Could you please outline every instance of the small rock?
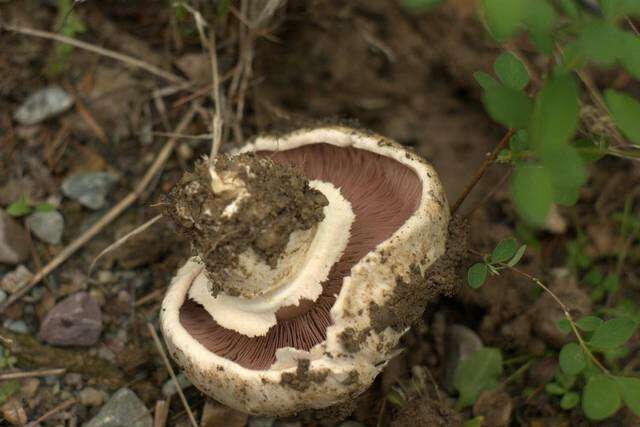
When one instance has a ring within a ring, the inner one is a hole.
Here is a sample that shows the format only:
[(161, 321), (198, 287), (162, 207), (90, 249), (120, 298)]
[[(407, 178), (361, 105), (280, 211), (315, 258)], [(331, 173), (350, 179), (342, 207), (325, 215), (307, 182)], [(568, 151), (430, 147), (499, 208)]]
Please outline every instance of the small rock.
[(150, 427), (154, 424), (152, 417), (143, 403), (134, 392), (127, 388), (123, 388), (115, 392), (94, 418), (84, 425), (84, 427), (119, 427), (123, 426), (138, 427)]
[(248, 414), (246, 414), (220, 404), (211, 400), (207, 400), (203, 409), (200, 425), (200, 427), (243, 427), (247, 424)]
[(0, 289), (0, 304), (2, 304), (7, 298), (7, 294), (4, 290)]
[(19, 265), (15, 270), (11, 272), (6, 274), (0, 281), (0, 288), (5, 291), (9, 293), (14, 293), (20, 289), (23, 285), (30, 281), (33, 275), (24, 265)]
[(27, 98), (25, 102), (17, 109), (14, 115), (15, 120), (24, 125), (33, 125), (63, 112), (72, 106), (74, 101), (71, 95), (58, 86), (51, 86), (37, 91)]
[(15, 265), (25, 261), (29, 255), (29, 248), (24, 229), (20, 225), (17, 221), (0, 209), (0, 263), (11, 264)]
[(23, 321), (21, 320), (15, 320), (7, 319), (4, 323), (4, 327), (8, 329), (13, 332), (21, 334), (25, 334), (29, 333), (29, 328), (27, 324)]
[(85, 172), (72, 175), (66, 178), (62, 184), (62, 190), (65, 195), (70, 198), (76, 200), (83, 205), (91, 209), (97, 210), (105, 206), (106, 199), (106, 195), (117, 180), (117, 177), (107, 172)]
[(97, 407), (102, 405), (108, 396), (105, 392), (91, 387), (87, 387), (79, 392), (78, 396), (79, 400), (82, 405), (87, 406)]
[(250, 427), (273, 427), (273, 426), (275, 422), (275, 418), (265, 417), (256, 416), (252, 416), (251, 418), (250, 416), (247, 426)]
[(24, 408), (20, 401), (16, 398), (12, 397), (3, 404), (0, 409), (4, 418), (10, 425), (19, 426), (24, 426), (27, 422), (27, 416)]
[(64, 377), (64, 384), (76, 387), (82, 385), (82, 375), (77, 373), (67, 373)]
[(446, 335), (445, 353), (447, 356), (445, 363), (445, 386), (449, 391), (453, 391), (453, 379), (456, 368), (461, 362), (467, 359), (483, 347), (482, 341), (474, 331), (460, 324), (452, 324), (447, 328)]
[[(177, 388), (175, 383), (171, 377), (162, 387), (162, 394), (167, 398), (171, 397), (177, 393)], [(176, 377), (178, 381), (180, 388), (183, 389), (190, 387), (192, 384), (189, 380), (184, 373), (180, 372)]]
[(509, 394), (499, 388), (494, 390), (486, 390), (481, 392), (476, 402), (473, 407), (473, 412), (475, 416), (480, 416), (484, 417), (484, 422), (487, 426), (504, 427), (509, 426), (513, 410), (513, 402)]
[(57, 304), (53, 308), (45, 317), (42, 322), (39, 334), (40, 339), (52, 345), (69, 346), (92, 346), (98, 341), (102, 328), (102, 317), (99, 305), (88, 292), (79, 292), (66, 298)]
[(60, 212), (54, 210), (47, 212), (35, 212), (27, 217), (26, 222), (34, 235), (44, 242), (52, 244), (60, 244), (64, 227), (64, 220)]

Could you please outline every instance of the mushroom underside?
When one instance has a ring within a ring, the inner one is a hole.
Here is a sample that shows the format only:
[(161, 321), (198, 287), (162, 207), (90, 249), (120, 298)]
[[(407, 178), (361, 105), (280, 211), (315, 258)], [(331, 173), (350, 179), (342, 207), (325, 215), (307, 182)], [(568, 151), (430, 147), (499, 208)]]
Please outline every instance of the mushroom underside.
[(317, 143), (283, 151), (258, 153), (268, 156), (278, 163), (287, 163), (299, 169), (307, 179), (331, 182), (351, 204), (355, 216), (348, 244), (340, 260), (332, 267), (327, 280), (322, 285), (324, 290), (315, 302), (303, 300), (298, 307), (282, 308), (278, 314), (278, 323), (263, 336), (249, 337), (218, 325), (203, 307), (188, 298), (180, 309), (180, 322), (189, 334), (210, 351), (246, 368), (258, 370), (267, 369), (276, 361), (276, 349), (289, 347), (307, 351), (325, 340), (327, 328), (332, 324), (330, 311), (340, 291), (343, 281), (355, 264), (380, 243), (389, 238), (415, 211), (420, 202), (423, 185), (413, 170), (394, 159), (364, 150), (350, 147), (340, 147), (324, 143)]

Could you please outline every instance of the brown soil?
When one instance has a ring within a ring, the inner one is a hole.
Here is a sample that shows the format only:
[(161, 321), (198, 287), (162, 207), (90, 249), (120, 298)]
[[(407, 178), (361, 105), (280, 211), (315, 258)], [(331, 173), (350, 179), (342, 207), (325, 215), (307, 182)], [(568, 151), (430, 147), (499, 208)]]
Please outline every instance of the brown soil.
[(426, 397), (416, 397), (409, 400), (403, 408), (399, 410), (390, 425), (392, 427), (459, 427), (463, 425), (462, 417), (454, 410), (443, 403), (425, 396)]

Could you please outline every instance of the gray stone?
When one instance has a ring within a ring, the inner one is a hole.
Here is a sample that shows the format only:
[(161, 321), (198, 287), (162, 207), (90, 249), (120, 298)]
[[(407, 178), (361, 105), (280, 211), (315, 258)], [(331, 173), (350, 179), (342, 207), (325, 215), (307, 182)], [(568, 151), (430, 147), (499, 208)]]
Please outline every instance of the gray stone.
[(4, 323), (4, 327), (8, 329), (13, 332), (21, 334), (25, 334), (29, 333), (29, 328), (27, 324), (23, 321), (21, 320), (15, 320), (7, 319)]
[(30, 281), (33, 275), (24, 265), (19, 265), (15, 270), (4, 275), (0, 281), (0, 288), (5, 291), (9, 293), (14, 293), (23, 287), (26, 283)]
[(40, 339), (52, 345), (69, 346), (92, 346), (98, 341), (102, 328), (102, 317), (99, 305), (88, 292), (78, 292), (66, 298), (54, 306), (45, 317), (42, 322), (39, 334)]
[(474, 331), (460, 324), (452, 324), (447, 328), (445, 350), (446, 357), (445, 364), (445, 388), (450, 391), (453, 391), (453, 379), (456, 368), (461, 362), (467, 359), (483, 347), (482, 341)]
[(51, 86), (37, 91), (28, 97), (22, 105), (18, 108), (14, 114), (15, 120), (24, 125), (33, 125), (63, 112), (70, 108), (74, 102), (74, 98), (70, 95), (59, 86)]
[(84, 172), (69, 176), (62, 182), (62, 192), (68, 197), (77, 201), (83, 205), (91, 209), (96, 210), (104, 207), (106, 200), (106, 196), (113, 185), (117, 181), (117, 177), (106, 172)]
[(137, 427), (152, 427), (153, 423), (152, 417), (143, 403), (134, 392), (127, 388), (123, 388), (115, 392), (94, 418), (84, 425), (84, 427), (120, 427), (124, 426)]
[(26, 221), (32, 233), (41, 240), (47, 243), (54, 244), (60, 244), (64, 228), (64, 219), (60, 212), (53, 210), (54, 211), (42, 212), (35, 212), (27, 217)]
[[(175, 383), (171, 377), (162, 387), (162, 394), (167, 398), (171, 397), (177, 393), (177, 388)], [(178, 381), (180, 388), (183, 389), (190, 387), (192, 384), (183, 372), (180, 372), (176, 377)]]
[(256, 416), (252, 416), (251, 418), (250, 416), (248, 423), (248, 427), (273, 427), (273, 426), (275, 422), (275, 418), (265, 417)]
[(15, 265), (23, 262), (29, 257), (29, 248), (24, 229), (19, 223), (0, 208), (0, 263), (10, 264)]

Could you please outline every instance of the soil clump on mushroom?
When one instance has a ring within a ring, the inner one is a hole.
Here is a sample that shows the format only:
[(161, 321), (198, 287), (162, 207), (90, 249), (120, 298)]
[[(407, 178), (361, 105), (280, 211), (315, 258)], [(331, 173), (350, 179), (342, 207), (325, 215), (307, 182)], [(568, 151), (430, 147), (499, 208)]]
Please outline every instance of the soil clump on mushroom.
[(237, 264), (239, 255), (250, 249), (273, 269), (286, 246), (293, 231), (309, 229), (324, 219), (323, 208), (329, 203), (323, 194), (309, 186), (309, 181), (291, 166), (276, 163), (266, 157), (248, 153), (236, 156), (222, 156), (216, 161), (215, 170), (226, 187), (216, 193), (212, 186), (212, 180), (207, 159), (197, 162), (193, 171), (186, 172), (165, 199), (163, 214), (170, 218), (178, 232), (193, 242), (193, 250), (204, 264), (212, 284), (212, 292), (217, 293), (226, 278), (225, 271)]

